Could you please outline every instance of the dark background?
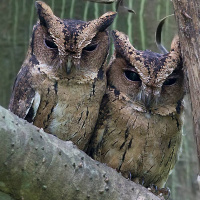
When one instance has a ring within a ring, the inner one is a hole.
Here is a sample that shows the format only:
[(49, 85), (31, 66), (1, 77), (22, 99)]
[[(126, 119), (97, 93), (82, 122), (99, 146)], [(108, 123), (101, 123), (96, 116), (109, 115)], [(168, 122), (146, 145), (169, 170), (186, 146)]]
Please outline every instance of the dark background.
[[(1, 21), (0, 26), (0, 105), (7, 108), (14, 80), (22, 64), (26, 54), (33, 25), (37, 22), (37, 17), (34, 0), (0, 0), (0, 17)], [(120, 13), (110, 29), (116, 29), (125, 32), (129, 37), (135, 48), (142, 50), (149, 49), (153, 51), (159, 52), (155, 44), (155, 31), (158, 24), (159, 20), (168, 15), (173, 13), (172, 1), (168, 0), (125, 0), (126, 5), (136, 11), (136, 15), (127, 13)], [(193, 137), (191, 115), (189, 109), (189, 104), (186, 104), (186, 114), (184, 118), (185, 124), (183, 134), (184, 135), (183, 140), (182, 152), (175, 169), (169, 179), (167, 185), (171, 190), (171, 194), (170, 199), (177, 200), (199, 200), (200, 196), (196, 181), (197, 171), (197, 165), (196, 146)], [(79, 0), (44, 0), (52, 9), (57, 16), (61, 18), (68, 18), (79, 19), (87, 21), (98, 17), (107, 11), (115, 10), (115, 4), (100, 4)], [(163, 36), (163, 43), (169, 51), (172, 39), (177, 32), (176, 24), (174, 18), (175, 17), (170, 17), (165, 24), (162, 36)], [(112, 46), (110, 55), (112, 54), (113, 48)]]

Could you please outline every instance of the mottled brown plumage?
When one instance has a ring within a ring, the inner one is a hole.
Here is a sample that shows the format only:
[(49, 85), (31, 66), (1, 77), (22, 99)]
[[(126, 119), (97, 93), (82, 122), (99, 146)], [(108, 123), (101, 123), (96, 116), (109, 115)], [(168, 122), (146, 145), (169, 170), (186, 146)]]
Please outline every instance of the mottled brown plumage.
[(49, 133), (53, 134), (63, 140), (71, 140), (82, 150), (86, 149), (87, 144), (95, 125), (98, 116), (100, 104), (106, 88), (105, 67), (105, 62), (107, 58), (109, 47), (109, 36), (106, 28), (111, 24), (115, 17), (116, 12), (107, 12), (99, 18), (88, 22), (84, 22), (79, 20), (63, 20), (55, 16), (49, 6), (39, 0), (36, 4), (39, 18), (39, 22), (34, 26), (30, 45), (27, 56), (22, 67), (17, 76), (13, 89), (12, 95), (10, 100), (9, 109), (18, 116), (25, 119)]
[(115, 53), (110, 63), (107, 74), (108, 78), (108, 87), (103, 99), (98, 120), (88, 153), (95, 159), (106, 164), (120, 172), (124, 176), (142, 184), (147, 187), (154, 183), (159, 187), (163, 187), (168, 177), (176, 162), (181, 142), (181, 128), (182, 123), (181, 119), (182, 107), (181, 103), (184, 93), (182, 64), (181, 63), (178, 37), (175, 37), (172, 43), (170, 52), (164, 55), (152, 52), (147, 50), (143, 51), (136, 50), (131, 44), (127, 36), (121, 32), (115, 31), (113, 33), (115, 48)]

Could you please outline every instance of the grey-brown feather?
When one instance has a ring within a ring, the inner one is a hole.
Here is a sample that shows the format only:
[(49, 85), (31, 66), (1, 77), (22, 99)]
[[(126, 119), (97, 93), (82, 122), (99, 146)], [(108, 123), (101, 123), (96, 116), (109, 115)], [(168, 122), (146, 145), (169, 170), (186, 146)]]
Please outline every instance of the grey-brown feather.
[(21, 71), (19, 72), (14, 84), (12, 93), (9, 105), (9, 108), (10, 110), (21, 118), (25, 118), (32, 105), (34, 99), (35, 93), (35, 91), (31, 84), (32, 75), (30, 73), (30, 69), (29, 71), (30, 66), (29, 65), (25, 65)]

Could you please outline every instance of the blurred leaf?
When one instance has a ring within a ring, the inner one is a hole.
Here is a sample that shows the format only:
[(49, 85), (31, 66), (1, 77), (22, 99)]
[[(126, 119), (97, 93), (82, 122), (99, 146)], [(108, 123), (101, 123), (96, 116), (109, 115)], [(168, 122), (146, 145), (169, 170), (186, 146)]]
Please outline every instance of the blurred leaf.
[(161, 53), (165, 54), (168, 53), (168, 52), (164, 46), (163, 46), (161, 42), (162, 36), (162, 32), (163, 26), (165, 22), (165, 20), (169, 17), (174, 16), (174, 14), (170, 15), (169, 15), (160, 20), (159, 24), (158, 24), (155, 35), (156, 44), (158, 48), (161, 52)]
[(119, 12), (125, 12), (123, 11), (127, 12), (130, 12), (136, 14), (134, 10), (130, 9), (124, 5), (124, 0), (118, 0), (116, 6), (116, 11)]

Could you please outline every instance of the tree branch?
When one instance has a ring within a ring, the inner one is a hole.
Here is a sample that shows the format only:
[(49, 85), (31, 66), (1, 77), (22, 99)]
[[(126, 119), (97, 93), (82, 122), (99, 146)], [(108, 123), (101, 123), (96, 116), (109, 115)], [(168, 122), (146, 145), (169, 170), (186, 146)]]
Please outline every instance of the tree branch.
[(16, 200), (18, 199), (57, 200), (65, 199), (70, 200), (98, 199), (115, 200), (121, 199), (126, 200), (135, 199), (133, 200), (145, 199), (158, 200), (159, 198), (155, 196), (145, 188), (130, 181), (122, 177), (119, 173), (103, 164), (94, 161), (83, 152), (79, 150), (70, 142), (60, 140), (52, 135), (46, 133), (42, 130), (34, 126), (19, 118), (4, 108), (0, 107), (0, 191), (11, 195)]
[[(200, 4), (199, 0), (173, 0), (174, 7), (176, 19), (178, 24), (180, 41), (183, 61), (188, 79), (188, 84), (191, 98), (193, 114), (194, 126), (194, 135), (196, 140), (199, 163), (200, 166), (200, 36), (199, 32), (200, 28)], [(199, 176), (200, 174), (200, 167), (199, 169)]]

